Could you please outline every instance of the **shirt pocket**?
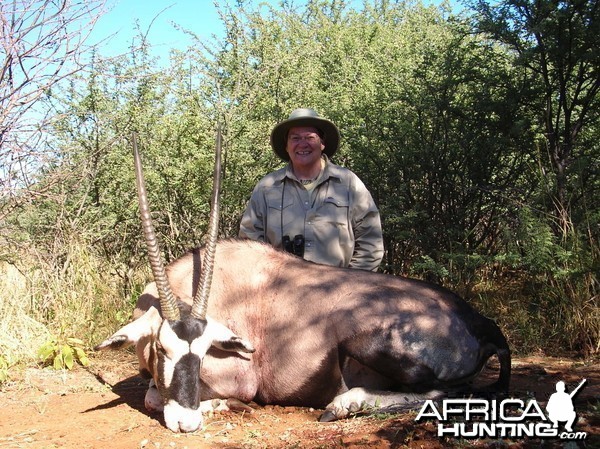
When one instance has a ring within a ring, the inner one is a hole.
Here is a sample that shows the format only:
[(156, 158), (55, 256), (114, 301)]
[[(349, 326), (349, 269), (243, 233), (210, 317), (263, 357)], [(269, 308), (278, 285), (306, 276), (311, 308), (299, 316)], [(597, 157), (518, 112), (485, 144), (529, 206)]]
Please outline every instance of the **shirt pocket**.
[(349, 214), (349, 203), (347, 199), (342, 199), (329, 196), (325, 199), (323, 203), (322, 209), (319, 213), (323, 220), (329, 222), (347, 226)]
[[(349, 200), (342, 198), (329, 196), (324, 201), (317, 215), (316, 226), (319, 230), (318, 233), (337, 240), (342, 248), (350, 247), (352, 243), (351, 230), (349, 220)], [(344, 252), (348, 251), (345, 248)]]

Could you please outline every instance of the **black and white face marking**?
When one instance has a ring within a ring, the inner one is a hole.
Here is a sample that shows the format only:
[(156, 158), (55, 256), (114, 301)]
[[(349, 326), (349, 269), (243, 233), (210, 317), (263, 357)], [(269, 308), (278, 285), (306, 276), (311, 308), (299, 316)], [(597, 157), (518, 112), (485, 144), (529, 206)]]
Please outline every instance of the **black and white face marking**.
[(118, 349), (133, 344), (138, 344), (138, 356), (145, 358), (140, 367), (140, 373), (154, 378), (145, 396), (145, 405), (148, 410), (163, 411), (166, 425), (173, 431), (193, 432), (202, 426), (201, 410), (198, 406), (201, 397), (200, 369), (204, 357), (211, 346), (227, 352), (237, 353), (238, 356), (255, 352), (253, 345), (248, 341), (241, 338), (226, 326), (207, 316), (205, 321), (191, 318), (171, 322), (163, 320), (158, 309), (152, 306), (137, 319), (121, 328), (110, 337), (95, 347), (95, 350)]
[(227, 327), (208, 317), (205, 321), (188, 317), (178, 321), (162, 320), (156, 311), (152, 313), (161, 320), (156, 324), (156, 330), (147, 359), (156, 389), (150, 388), (146, 396), (147, 405), (150, 391), (159, 393), (151, 396), (150, 410), (163, 409), (166, 426), (172, 431), (193, 432), (202, 426), (202, 418), (200, 405), (201, 393), (200, 371), (203, 359), (211, 346), (228, 352), (253, 353), (255, 349), (250, 342), (240, 338)]
[(206, 332), (207, 322), (192, 318), (187, 318), (182, 320), (171, 322), (164, 320), (161, 325), (154, 343), (156, 365), (154, 370), (156, 384), (164, 403), (164, 417), (166, 425), (171, 431), (193, 432), (202, 426), (202, 415), (199, 407), (201, 395), (200, 371), (202, 360), (213, 342)]

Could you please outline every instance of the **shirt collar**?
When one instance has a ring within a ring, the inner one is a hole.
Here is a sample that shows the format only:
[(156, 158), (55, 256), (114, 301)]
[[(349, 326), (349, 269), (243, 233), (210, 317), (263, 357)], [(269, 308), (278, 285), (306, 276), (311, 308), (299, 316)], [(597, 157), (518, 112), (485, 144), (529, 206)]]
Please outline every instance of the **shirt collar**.
[[(327, 155), (323, 154), (322, 157), (325, 162), (325, 164), (322, 175), (320, 176), (321, 182), (325, 181), (331, 178), (341, 179), (341, 176), (338, 165), (332, 164)], [(278, 177), (281, 182), (283, 182), (285, 178), (297, 181), (297, 179), (292, 170), (291, 163), (289, 163), (278, 173)]]

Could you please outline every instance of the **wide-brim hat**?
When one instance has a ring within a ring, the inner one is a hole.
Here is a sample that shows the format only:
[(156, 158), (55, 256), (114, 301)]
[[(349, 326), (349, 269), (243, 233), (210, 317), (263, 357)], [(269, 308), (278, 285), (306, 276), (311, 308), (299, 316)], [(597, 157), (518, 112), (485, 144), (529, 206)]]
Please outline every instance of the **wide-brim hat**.
[(321, 131), (323, 140), (325, 146), (323, 151), (328, 157), (332, 157), (338, 149), (340, 138), (340, 134), (338, 128), (330, 121), (319, 116), (315, 110), (308, 108), (299, 108), (292, 111), (288, 118), (276, 125), (272, 131), (270, 139), (271, 147), (278, 156), (285, 161), (289, 161), (289, 156), (286, 150), (287, 142), (287, 137), (290, 129), (294, 127), (314, 127)]

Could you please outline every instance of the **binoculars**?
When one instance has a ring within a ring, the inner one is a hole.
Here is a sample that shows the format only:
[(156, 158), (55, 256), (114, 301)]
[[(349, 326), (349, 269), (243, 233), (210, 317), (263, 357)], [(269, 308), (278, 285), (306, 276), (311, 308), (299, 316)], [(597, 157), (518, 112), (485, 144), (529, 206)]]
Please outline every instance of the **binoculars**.
[(303, 257), (304, 253), (305, 243), (305, 239), (303, 235), (297, 235), (292, 239), (286, 235), (282, 240), (283, 247), (285, 251), (300, 257)]

